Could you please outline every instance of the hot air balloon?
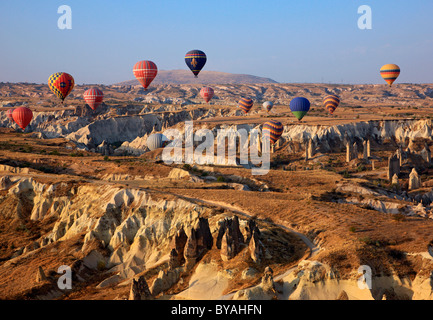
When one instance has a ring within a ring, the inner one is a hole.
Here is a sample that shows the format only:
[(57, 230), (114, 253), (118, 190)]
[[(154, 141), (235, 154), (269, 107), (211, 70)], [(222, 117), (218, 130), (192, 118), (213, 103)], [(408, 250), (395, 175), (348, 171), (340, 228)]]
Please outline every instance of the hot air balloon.
[(273, 120), (271, 120), (264, 123), (263, 126), (262, 133), (263, 131), (264, 136), (269, 137), (271, 143), (274, 144), (278, 141), (281, 136), (283, 132), (283, 127), (281, 123), (277, 121)]
[(163, 134), (159, 133), (153, 133), (155, 134), (151, 134), (147, 139), (146, 144), (148, 148), (152, 151), (157, 149), (166, 146), (169, 141)]
[(102, 91), (100, 89), (96, 88), (93, 88), (86, 90), (83, 95), (83, 97), (86, 102), (90, 107), (93, 111), (94, 110), (102, 103), (103, 99), (104, 96)]
[(11, 122), (14, 122), (12, 114), (14, 110), (15, 109), (8, 109), (6, 113), (6, 114), (8, 118)]
[(214, 90), (210, 87), (203, 87), (200, 92), (200, 94), (205, 101), (207, 103), (211, 100), (214, 95)]
[(33, 118), (33, 113), (29, 108), (25, 107), (19, 107), (14, 110), (12, 114), (13, 119), (18, 126), (25, 130), (25, 129)]
[(325, 97), (323, 101), (323, 105), (330, 114), (332, 115), (335, 110), (338, 106), (340, 102), (340, 100), (338, 96), (334, 95), (329, 95)]
[(380, 69), (380, 73), (382, 77), (389, 85), (391, 87), (394, 82), (398, 77), (400, 73), (400, 69), (398, 65), (394, 64), (386, 64)]
[(74, 79), (70, 74), (64, 72), (60, 72), (54, 74), (49, 77), (48, 82), (49, 87), (54, 94), (64, 102), (65, 99), (70, 93), (73, 89), (75, 84)]
[(250, 111), (253, 105), (253, 100), (249, 98), (242, 98), (239, 102), (238, 104), (239, 106), (245, 113), (246, 114)]
[(207, 60), (206, 54), (202, 51), (198, 50), (192, 50), (188, 52), (187, 52), (185, 56), (185, 61), (188, 66), (196, 77), (197, 77), (200, 72), (204, 66)]
[(266, 101), (263, 103), (263, 107), (267, 112), (271, 112), (270, 111), (273, 107), (273, 103), (270, 101)]
[(133, 70), (134, 75), (144, 88), (145, 89), (147, 89), (150, 84), (154, 79), (156, 76), (158, 71), (157, 67), (155, 63), (151, 61), (144, 60), (138, 62), (134, 65)]
[(292, 99), (290, 103), (290, 109), (291, 111), (299, 121), (301, 121), (303, 117), (307, 114), (310, 108), (310, 103), (307, 98), (301, 97), (297, 97), (293, 99)]

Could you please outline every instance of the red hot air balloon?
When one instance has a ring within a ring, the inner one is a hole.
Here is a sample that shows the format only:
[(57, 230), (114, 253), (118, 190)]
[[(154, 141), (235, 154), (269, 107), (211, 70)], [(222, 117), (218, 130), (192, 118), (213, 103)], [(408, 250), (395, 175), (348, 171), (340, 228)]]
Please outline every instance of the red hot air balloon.
[(20, 107), (16, 109), (15, 109), (12, 114), (14, 120), (16, 124), (24, 130), (28, 125), (32, 119), (33, 117), (33, 113), (29, 108), (25, 107)]
[(99, 89), (95, 88), (91, 88), (91, 89), (86, 90), (83, 95), (84, 99), (93, 111), (94, 110), (102, 103), (104, 97), (103, 92)]
[(151, 61), (143, 60), (145, 61), (140, 61), (135, 64), (133, 70), (134, 75), (144, 88), (144, 89), (148, 89), (147, 88), (156, 76), (158, 71), (156, 64)]
[(203, 87), (200, 92), (200, 94), (205, 101), (207, 103), (211, 100), (214, 95), (214, 90), (210, 87)]
[(11, 109), (7, 110), (6, 114), (8, 118), (11, 122), (14, 122), (12, 115), (12, 114), (14, 110), (15, 109)]

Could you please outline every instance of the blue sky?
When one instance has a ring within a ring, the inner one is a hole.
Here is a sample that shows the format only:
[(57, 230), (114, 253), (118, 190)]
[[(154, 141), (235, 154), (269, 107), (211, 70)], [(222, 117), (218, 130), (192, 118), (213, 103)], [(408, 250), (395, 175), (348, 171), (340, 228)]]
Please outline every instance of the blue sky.
[[(284, 0), (134, 0), (122, 1), (46, 0), (40, 1), (0, 0), (0, 82), (28, 82), (45, 83), (52, 73), (64, 71), (73, 75), (77, 83), (95, 83), (108, 84), (133, 79), (132, 68), (138, 60), (153, 60), (160, 70), (187, 69), (184, 59), (185, 52), (194, 49), (202, 50), (209, 56), (204, 70), (249, 74), (271, 78), (280, 82), (382, 83), (379, 68), (386, 63), (397, 63), (403, 71), (396, 82), (433, 83), (433, 18), (433, 0), (304, 0), (300, 1)], [(69, 5), (72, 10), (72, 30), (59, 30), (56, 24), (61, 15), (56, 12), (60, 5)], [(372, 30), (359, 30), (358, 25), (358, 8), (362, 5), (369, 5), (372, 10)]]

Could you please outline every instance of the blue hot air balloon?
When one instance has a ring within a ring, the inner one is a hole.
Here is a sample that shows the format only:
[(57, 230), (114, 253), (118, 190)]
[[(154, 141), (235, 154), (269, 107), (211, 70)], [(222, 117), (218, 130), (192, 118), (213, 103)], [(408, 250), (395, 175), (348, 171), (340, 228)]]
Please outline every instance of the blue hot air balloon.
[(185, 56), (185, 61), (186, 63), (193, 73), (196, 78), (206, 63), (207, 59), (206, 55), (203, 51), (197, 50), (192, 50), (188, 52), (187, 52)]
[(297, 97), (293, 99), (292, 99), (290, 103), (290, 109), (291, 111), (299, 121), (307, 114), (310, 108), (310, 104), (309, 100), (303, 97)]
[(153, 133), (155, 134), (151, 134), (147, 139), (146, 144), (147, 146), (151, 151), (156, 150), (156, 149), (165, 147), (169, 141), (163, 134), (159, 133)]

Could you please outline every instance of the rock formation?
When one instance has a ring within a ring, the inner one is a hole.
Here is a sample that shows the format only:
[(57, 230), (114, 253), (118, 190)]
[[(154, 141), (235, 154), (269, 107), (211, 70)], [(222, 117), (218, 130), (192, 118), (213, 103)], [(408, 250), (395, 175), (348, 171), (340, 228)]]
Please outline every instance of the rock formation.
[(400, 173), (400, 161), (396, 154), (394, 154), (388, 158), (388, 174), (387, 176), (390, 181), (395, 174), (398, 176)]
[(222, 259), (226, 261), (231, 259), (237, 255), (240, 251), (241, 247), (244, 243), (244, 239), (239, 227), (239, 220), (237, 216), (230, 219), (228, 218), (224, 219), (220, 225), (217, 238), (216, 246), (221, 250), (220, 254), (221, 254)]
[(136, 280), (134, 277), (132, 281), (129, 297), (129, 300), (151, 300), (154, 298), (153, 297), (150, 291), (147, 283), (144, 277), (145, 276), (141, 276)]
[(259, 233), (254, 230), (251, 238), (248, 245), (251, 257), (254, 262), (259, 263), (262, 259), (264, 255), (265, 251), (264, 247), (262, 243), (259, 238)]
[(42, 267), (40, 266), (39, 266), (36, 277), (36, 282), (38, 283), (42, 282), (47, 281), (47, 278)]
[(409, 176), (409, 187), (408, 185), (409, 190), (412, 190), (417, 189), (421, 187), (421, 181), (415, 168), (413, 168)]

